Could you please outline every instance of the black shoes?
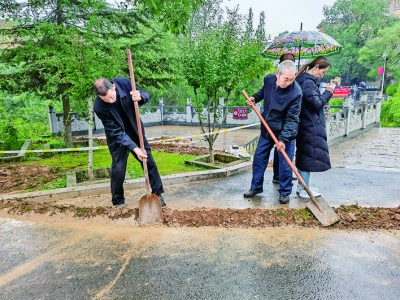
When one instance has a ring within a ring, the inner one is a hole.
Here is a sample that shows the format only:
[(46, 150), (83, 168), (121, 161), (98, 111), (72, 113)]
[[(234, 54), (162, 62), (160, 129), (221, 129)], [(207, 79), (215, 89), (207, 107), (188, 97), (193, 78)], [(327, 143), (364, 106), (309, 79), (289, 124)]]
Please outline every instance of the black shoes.
[(255, 195), (263, 192), (263, 190), (262, 189), (258, 190), (254, 190), (250, 189), (248, 192), (244, 193), (244, 197), (251, 197), (255, 196)]
[(166, 207), (167, 206), (162, 196), (163, 195), (156, 195), (159, 197), (161, 204), (162, 207)]
[(285, 204), (289, 203), (290, 198), (289, 195), (279, 195), (279, 201), (281, 204)]

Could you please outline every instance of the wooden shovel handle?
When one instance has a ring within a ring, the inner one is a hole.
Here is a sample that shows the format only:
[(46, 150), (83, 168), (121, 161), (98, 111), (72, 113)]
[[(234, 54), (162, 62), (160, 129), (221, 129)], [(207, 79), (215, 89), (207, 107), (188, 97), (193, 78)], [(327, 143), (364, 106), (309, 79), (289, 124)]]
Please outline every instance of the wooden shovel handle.
[[(140, 145), (142, 152), (146, 153), (144, 145), (143, 134), (140, 116), (138, 101), (134, 101), (132, 100), (134, 103), (135, 115), (136, 119)], [(133, 67), (132, 60), (131, 52), (130, 49), (126, 49), (127, 56), (129, 69), (131, 85), (132, 87), (132, 91), (136, 91), (136, 87)], [(149, 181), (147, 163), (147, 159), (143, 158), (142, 161), (145, 178), (146, 184), (146, 192), (147, 196), (151, 195), (150, 190), (150, 185)]]
[[(309, 195), (313, 202), (316, 202), (314, 197), (297, 170), (297, 169), (292, 162), (284, 150), (280, 149), (282, 150), (279, 150), (293, 171), (296, 175), (299, 181), (303, 186)], [(255, 112), (258, 116), (261, 122), (268, 132), (272, 138), (276, 146), (278, 146), (278, 142), (279, 142), (270, 128), (261, 114), (255, 106), (254, 104), (250, 104), (251, 107)], [(243, 89), (242, 93), (246, 99), (246, 100), (250, 100), (249, 96), (247, 94)]]

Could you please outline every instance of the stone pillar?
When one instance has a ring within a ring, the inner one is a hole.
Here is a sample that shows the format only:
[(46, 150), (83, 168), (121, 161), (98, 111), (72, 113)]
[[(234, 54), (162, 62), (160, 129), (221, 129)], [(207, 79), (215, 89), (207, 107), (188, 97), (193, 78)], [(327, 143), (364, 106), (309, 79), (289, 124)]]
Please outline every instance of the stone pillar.
[(192, 122), (192, 102), (191, 98), (187, 98), (186, 115), (188, 125), (189, 124), (193, 123)]
[(163, 124), (164, 120), (164, 113), (163, 115), (164, 109), (163, 98), (159, 98), (159, 106), (161, 117), (161, 124)]
[(367, 125), (366, 122), (367, 113), (368, 105), (368, 96), (367, 94), (363, 94), (361, 97), (360, 104), (359, 103), (362, 112), (361, 117), (361, 129), (365, 129)]
[(350, 132), (350, 122), (351, 118), (350, 107), (348, 104), (348, 102), (345, 102), (342, 111), (343, 109), (343, 111), (345, 118), (345, 137), (346, 135), (347, 137)]
[(94, 119), (94, 128), (93, 128), (95, 131), (96, 132), (100, 130), (104, 129), (104, 127), (101, 121), (98, 117), (96, 113), (94, 113), (93, 116), (94, 116), (93, 121)]
[(380, 123), (380, 118), (382, 105), (382, 101), (380, 101), (376, 103), (376, 118), (375, 122)]
[(331, 117), (330, 106), (328, 105), (326, 106), (325, 107), (325, 112), (324, 110), (325, 120), (325, 128), (327, 135), (327, 141), (328, 143), (330, 139), (330, 135), (331, 129), (330, 131), (331, 125)]
[(57, 120), (56, 113), (53, 106), (49, 106), (49, 113), (48, 111), (49, 120), (50, 132), (53, 134), (57, 134)]

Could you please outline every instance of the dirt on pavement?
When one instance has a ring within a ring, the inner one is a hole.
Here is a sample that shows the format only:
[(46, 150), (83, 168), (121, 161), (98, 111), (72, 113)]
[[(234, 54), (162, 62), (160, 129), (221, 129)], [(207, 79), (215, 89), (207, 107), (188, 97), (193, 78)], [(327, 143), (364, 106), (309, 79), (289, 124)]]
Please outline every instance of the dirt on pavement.
[[(191, 227), (210, 226), (232, 228), (295, 226), (296, 227), (323, 227), (308, 209), (300, 210), (286, 208), (274, 209), (222, 209), (218, 208), (210, 209), (201, 208), (189, 210), (175, 210), (163, 208), (163, 225), (174, 227), (184, 226)], [(138, 219), (138, 208), (120, 208), (100, 206), (96, 207), (79, 207), (72, 205), (61, 205), (49, 202), (41, 203), (31, 201), (9, 200), (2, 200), (0, 204), (0, 211), (2, 215), (17, 216), (35, 215), (43, 217), (56, 219), (61, 215), (67, 215), (76, 219), (89, 219), (101, 216), (109, 220), (117, 220)], [(362, 207), (354, 205), (351, 206), (342, 206), (334, 209), (340, 217), (340, 221), (328, 228), (337, 229), (357, 229), (374, 230), (379, 229), (400, 230), (400, 207), (396, 208)], [(47, 167), (39, 166), (25, 166), (21, 164), (3, 164), (0, 168), (0, 189), (1, 193), (17, 192), (38, 187), (57, 178), (56, 174)], [(188, 144), (170, 142), (172, 143), (151, 143), (152, 150), (194, 155), (204, 155), (209, 153), (208, 148), (200, 147), (193, 147)]]
[[(163, 208), (163, 225), (171, 227), (198, 227), (209, 226), (230, 228), (275, 227), (289, 226), (302, 227), (323, 228), (317, 219), (307, 209), (299, 210), (287, 208), (273, 209), (209, 209), (201, 208), (189, 210), (175, 210)], [(3, 215), (16, 216), (31, 215), (44, 216), (39, 219), (49, 221), (52, 217), (54, 221), (61, 216), (69, 216), (77, 220), (90, 219), (99, 216), (109, 220), (127, 220), (131, 218), (137, 221), (139, 216), (138, 208), (96, 207), (79, 207), (72, 205), (55, 205), (50, 202), (40, 203), (31, 201), (3, 200), (0, 204), (0, 211)], [(353, 205), (333, 208), (340, 217), (340, 221), (326, 228), (334, 229), (359, 230), (376, 230), (380, 229), (393, 230), (400, 230), (400, 208), (369, 208)]]

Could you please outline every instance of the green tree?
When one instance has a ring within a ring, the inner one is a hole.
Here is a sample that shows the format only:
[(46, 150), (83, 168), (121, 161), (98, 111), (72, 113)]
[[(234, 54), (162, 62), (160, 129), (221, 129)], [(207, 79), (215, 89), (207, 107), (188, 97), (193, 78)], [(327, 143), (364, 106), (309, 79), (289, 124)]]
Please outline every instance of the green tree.
[(358, 62), (358, 51), (365, 45), (367, 41), (378, 36), (379, 29), (387, 27), (393, 24), (397, 20), (389, 12), (389, 0), (378, 0), (374, 1), (366, 0), (337, 0), (333, 6), (324, 6), (323, 12), (325, 18), (322, 22), (323, 31), (337, 40), (343, 47), (342, 54), (331, 58), (332, 67), (328, 73), (332, 76), (345, 76), (345, 81), (348, 85), (351, 78), (361, 78), (365, 79), (365, 75), (370, 70)]
[(386, 60), (386, 64), (387, 72), (393, 72), (396, 78), (400, 79), (400, 20), (390, 27), (384, 28), (378, 31), (378, 36), (366, 42), (365, 46), (359, 50), (359, 55), (358, 62), (365, 67), (369, 69), (369, 77), (376, 76), (377, 68), (384, 64), (381, 57), (384, 51), (388, 53)]
[(190, 14), (198, 9), (202, 5), (206, 3), (206, 0), (177, 0), (173, 1), (153, 0), (133, 0), (132, 3), (136, 6), (142, 6), (160, 21), (164, 26), (167, 29), (173, 33), (178, 34), (182, 34), (187, 33), (188, 27), (188, 22), (190, 18)]
[(98, 76), (111, 78), (128, 74), (125, 49), (130, 48), (135, 62), (135, 73), (141, 86), (162, 84), (173, 81), (178, 67), (176, 38), (170, 33), (163, 31), (160, 24), (152, 20), (148, 20), (142, 11), (124, 6), (115, 7), (102, 0), (52, 0), (21, 2), (6, 0), (0, 3), (0, 10), (14, 21), (14, 26), (1, 29), (1, 34), (9, 39), (0, 56), (0, 63), (15, 67), (13, 72), (2, 72), (0, 83), (1, 87), (11, 92), (33, 91), (49, 99), (60, 99), (63, 104), (65, 143), (68, 147), (72, 147), (71, 122), (71, 109), (87, 112), (87, 97), (92, 93), (91, 85)]
[[(193, 15), (191, 22), (190, 34), (184, 45), (189, 51), (184, 52), (183, 62), (188, 70), (186, 74), (187, 81), (193, 88), (197, 106), (204, 105), (205, 111), (199, 110), (199, 117), (202, 133), (214, 132), (217, 127), (221, 128), (224, 117), (219, 106), (219, 97), (224, 96), (226, 107), (231, 94), (241, 83), (250, 81), (264, 73), (271, 66), (271, 62), (263, 58), (260, 54), (264, 46), (264, 42), (256, 38), (263, 39), (262, 33), (252, 35), (253, 29), (244, 21), (244, 17), (238, 13), (238, 7), (226, 11), (226, 18), (220, 5), (222, 1), (215, 0), (210, 2)], [(205, 138), (209, 145), (210, 155), (210, 161), (214, 162), (213, 145), (218, 135), (210, 135)], [(203, 91), (206, 96), (204, 103), (199, 96), (199, 91)]]

